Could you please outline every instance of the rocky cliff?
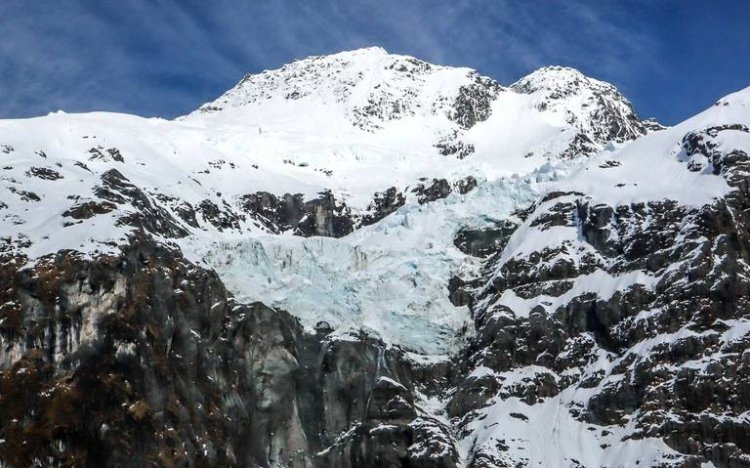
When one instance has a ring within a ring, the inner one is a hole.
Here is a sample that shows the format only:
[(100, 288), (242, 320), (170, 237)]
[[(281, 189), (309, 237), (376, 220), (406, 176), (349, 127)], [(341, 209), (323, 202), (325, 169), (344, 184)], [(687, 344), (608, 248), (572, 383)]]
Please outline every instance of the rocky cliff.
[(1, 459), (10, 466), (339, 466), (452, 466), (458, 459), (445, 426), (415, 405), (414, 395), (426, 376), (445, 374), (443, 366), (416, 366), (398, 348), (363, 334), (331, 338), (332, 329), (324, 323), (308, 334), (290, 314), (258, 303), (238, 304), (226, 290), (217, 275), (185, 260), (176, 248), (157, 244), (140, 233), (118, 254), (85, 259), (73, 251), (62, 251), (40, 260), (31, 268), (20, 268), (19, 258), (2, 258), (2, 316), (3, 370), (0, 379)]

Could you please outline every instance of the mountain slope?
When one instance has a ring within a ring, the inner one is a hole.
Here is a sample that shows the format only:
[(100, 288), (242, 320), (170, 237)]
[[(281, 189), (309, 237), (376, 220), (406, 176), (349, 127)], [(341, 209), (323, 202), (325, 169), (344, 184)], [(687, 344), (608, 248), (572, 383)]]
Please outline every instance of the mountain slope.
[(748, 178), (750, 174), (750, 88), (724, 98), (706, 111), (670, 129), (641, 138), (620, 150), (598, 154), (566, 179), (550, 186), (506, 244), (485, 264), (472, 307), (478, 334), (466, 351), (467, 373), (448, 406), (463, 428), (470, 466), (506, 466), (518, 463), (543, 466), (567, 463), (595, 466), (678, 465), (712, 463), (716, 466), (741, 466), (748, 461), (748, 383), (747, 351), (750, 338), (747, 303), (748, 285)]

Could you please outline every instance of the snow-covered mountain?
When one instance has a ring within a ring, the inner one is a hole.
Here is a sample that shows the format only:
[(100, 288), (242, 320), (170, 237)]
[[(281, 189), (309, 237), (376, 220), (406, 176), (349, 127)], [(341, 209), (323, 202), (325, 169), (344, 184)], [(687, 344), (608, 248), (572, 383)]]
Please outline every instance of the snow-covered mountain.
[[(7, 285), (0, 295), (0, 413), (17, 422), (0, 430), (0, 459), (14, 466), (47, 459), (61, 462), (227, 464), (273, 466), (739, 466), (750, 461), (748, 406), (747, 215), (750, 88), (729, 96), (697, 116), (669, 129), (641, 119), (615, 87), (568, 68), (545, 67), (507, 87), (470, 69), (441, 66), (371, 48), (297, 61), (280, 69), (247, 76), (218, 99), (172, 121), (109, 113), (55, 114), (32, 119), (0, 121), (0, 280)], [(85, 418), (69, 408), (92, 389), (113, 394), (113, 401), (85, 408)], [(39, 395), (14, 406), (10, 386), (39, 388)], [(39, 427), (58, 428), (40, 437)]]
[[(141, 228), (163, 239), (179, 240), (191, 260), (208, 261), (243, 299), (263, 301), (292, 310), (310, 327), (322, 319), (336, 326), (369, 327), (412, 349), (444, 350), (449, 341), (415, 338), (411, 320), (418, 320), (430, 334), (451, 335), (469, 319), (467, 313), (452, 306), (444, 292), (449, 278), (459, 271), (475, 269), (477, 263), (451, 245), (459, 228), (500, 221), (535, 197), (530, 181), (556, 177), (578, 154), (571, 149), (581, 147), (585, 155), (603, 147), (609, 137), (622, 141), (647, 132), (626, 100), (609, 85), (585, 77), (571, 69), (547, 68), (507, 89), (469, 69), (441, 67), (374, 48), (303, 60), (273, 71), (248, 76), (218, 100), (175, 122), (101, 113), (75, 115), (57, 114), (35, 119), (2, 122), (0, 132), (6, 168), (0, 181), (10, 195), (0, 219), (6, 237), (33, 259), (64, 247), (92, 253), (110, 251), (134, 229)], [(276, 234), (341, 237), (358, 231), (340, 242), (317, 237), (309, 240), (269, 237)], [(381, 318), (383, 312), (405, 321)], [(376, 277), (383, 288), (371, 288)]]

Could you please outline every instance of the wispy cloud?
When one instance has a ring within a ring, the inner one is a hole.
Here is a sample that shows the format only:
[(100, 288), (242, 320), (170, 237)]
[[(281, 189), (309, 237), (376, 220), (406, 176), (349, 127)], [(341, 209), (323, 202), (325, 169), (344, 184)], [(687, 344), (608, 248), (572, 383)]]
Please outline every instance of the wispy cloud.
[[(542, 65), (557, 64), (573, 66), (593, 76), (610, 81), (637, 97), (649, 80), (666, 79), (666, 54), (659, 24), (643, 20), (643, 14), (655, 16), (659, 7), (644, 0), (625, 1), (567, 0), (411, 0), (347, 0), (324, 2), (281, 0), (271, 2), (168, 0), (122, 0), (118, 2), (92, 2), (83, 0), (23, 2), (19, 0), (0, 2), (0, 116), (29, 116), (60, 108), (72, 111), (105, 109), (152, 115), (172, 116), (187, 112), (232, 86), (245, 73), (279, 66), (293, 59), (377, 44), (393, 52), (409, 54), (438, 63), (473, 67), (508, 84)], [(676, 3), (668, 0), (656, 4)]]

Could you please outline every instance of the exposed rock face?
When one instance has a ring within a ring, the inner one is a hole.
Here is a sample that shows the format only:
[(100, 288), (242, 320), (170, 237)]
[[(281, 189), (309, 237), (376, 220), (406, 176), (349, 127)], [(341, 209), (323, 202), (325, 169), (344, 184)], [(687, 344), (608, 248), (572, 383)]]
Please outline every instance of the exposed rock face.
[(52, 169), (43, 167), (31, 167), (29, 171), (25, 172), (28, 177), (36, 177), (45, 180), (58, 180), (64, 177), (60, 173)]
[[(118, 224), (125, 225), (145, 230), (150, 233), (173, 238), (186, 236), (188, 233), (172, 215), (169, 211), (157, 204), (142, 190), (133, 184), (116, 169), (112, 169), (101, 175), (101, 183), (94, 192), (97, 197), (109, 203), (110, 208), (112, 204), (121, 205), (129, 205), (135, 209), (118, 218)], [(99, 209), (86, 211), (91, 214), (95, 214), (104, 210)], [(104, 203), (97, 205), (103, 207)]]
[(457, 235), (454, 240), (454, 244), (464, 253), (477, 257), (486, 257), (494, 253), (502, 251), (507, 243), (510, 237), (517, 227), (513, 223), (506, 221), (493, 228), (475, 229), (462, 229)]
[(372, 202), (369, 206), (367, 211), (364, 215), (361, 220), (362, 225), (369, 225), (373, 224), (389, 215), (405, 204), (406, 200), (403, 194), (395, 187), (391, 187), (385, 191), (376, 193)]
[(427, 186), (424, 184), (420, 184), (412, 191), (417, 194), (418, 203), (422, 204), (445, 198), (451, 193), (451, 187), (447, 180), (443, 179), (433, 179), (431, 184)]
[(0, 457), (12, 466), (30, 466), (36, 462), (75, 465), (141, 466), (151, 464), (257, 464), (293, 460), (302, 466), (308, 448), (299, 427), (293, 390), (295, 374), (294, 337), (300, 331), (293, 318), (259, 304), (247, 306), (232, 303), (215, 274), (196, 268), (180, 259), (179, 252), (138, 240), (122, 256), (83, 261), (73, 252), (61, 252), (26, 270), (17, 270), (17, 264), (5, 263), (1, 269), (9, 287), (3, 290), (3, 357), (0, 412), (4, 421)]
[[(404, 466), (409, 467), (456, 466), (458, 458), (454, 443), (446, 427), (436, 420), (417, 410), (414, 402), (415, 378), (420, 376), (401, 355), (385, 348), (383, 344), (363, 336), (361, 341), (324, 341), (323, 362), (318, 376), (322, 393), (318, 402), (322, 424), (321, 433), (326, 437), (324, 447), (328, 447), (321, 453), (320, 466), (341, 467), (358, 467)], [(428, 368), (427, 375), (433, 374)]]
[(458, 138), (458, 132), (451, 132), (451, 133), (443, 137), (434, 145), (439, 151), (442, 156), (454, 156), (459, 159), (463, 159), (475, 152), (475, 146), (469, 143), (465, 143)]
[(297, 235), (307, 237), (312, 236), (341, 237), (352, 232), (354, 228), (353, 216), (346, 205), (337, 201), (332, 193), (328, 191), (320, 194), (320, 198), (305, 201), (301, 194), (292, 195), (287, 193), (281, 198), (266, 192), (261, 192), (244, 196), (242, 200), (242, 206), (245, 211), (258, 216), (265, 225), (274, 232), (280, 232), (291, 230)]
[(449, 117), (465, 129), (473, 127), (476, 123), (487, 120), (491, 114), (491, 104), (497, 97), (502, 88), (497, 82), (488, 78), (479, 76), (475, 76), (472, 84), (461, 87), (450, 112)]
[(402, 352), (364, 334), (342, 340), (328, 339), (323, 332), (305, 335), (295, 318), (260, 304), (240, 305), (230, 297), (216, 275), (182, 260), (179, 251), (155, 244), (142, 234), (120, 255), (87, 260), (71, 251), (63, 251), (23, 270), (21, 258), (3, 258), (0, 274), (2, 282), (0, 317), (0, 417), (5, 423), (0, 428), (0, 460), (12, 466), (30, 466), (34, 464), (116, 466), (173, 465), (330, 467), (427, 466), (454, 466), (458, 457), (444, 426), (419, 411), (414, 404), (415, 371)]
[[(223, 209), (211, 200), (205, 199), (199, 204), (196, 211), (200, 214), (204, 221), (210, 223), (220, 231), (233, 229), (240, 230), (240, 224), (241, 216), (233, 212), (230, 206), (225, 203)], [(189, 214), (183, 217), (189, 224)]]
[(116, 205), (110, 202), (102, 202), (88, 201), (74, 206), (64, 212), (62, 216), (72, 218), (77, 220), (80, 219), (88, 219), (97, 215), (104, 214), (116, 210)]
[(446, 198), (452, 193), (466, 194), (477, 186), (476, 178), (469, 176), (451, 184), (447, 179), (432, 179), (428, 186), (425, 180), (410, 191), (416, 194), (418, 203), (423, 204)]
[[(536, 93), (539, 99), (537, 105), (538, 110), (563, 113), (567, 122), (576, 128), (577, 132), (563, 156), (570, 157), (581, 154), (591, 154), (609, 141), (623, 142), (662, 128), (657, 122), (645, 124), (639, 119), (630, 103), (610, 84), (587, 77), (574, 69), (553, 66), (542, 68), (513, 84), (510, 88), (515, 92), (529, 94)], [(581, 109), (571, 109), (566, 107), (566, 100), (574, 96), (586, 103)]]
[[(337, 200), (331, 191), (322, 192), (318, 198), (306, 201), (302, 194), (286, 194), (280, 197), (267, 192), (259, 192), (242, 196), (240, 200), (241, 209), (274, 233), (289, 231), (302, 237), (319, 236), (340, 238), (349, 234), (358, 228), (376, 223), (406, 204), (406, 196), (394, 186), (384, 191), (375, 193), (369, 206), (364, 212), (358, 213), (353, 212), (344, 201)], [(445, 179), (433, 179), (430, 184), (420, 183), (410, 191), (415, 194), (419, 205), (445, 198), (452, 193), (466, 194), (477, 186), (475, 177), (469, 176), (452, 183)], [(214, 214), (207, 219), (219, 219), (218, 210), (208, 212)], [(220, 223), (218, 227), (234, 227)]]

